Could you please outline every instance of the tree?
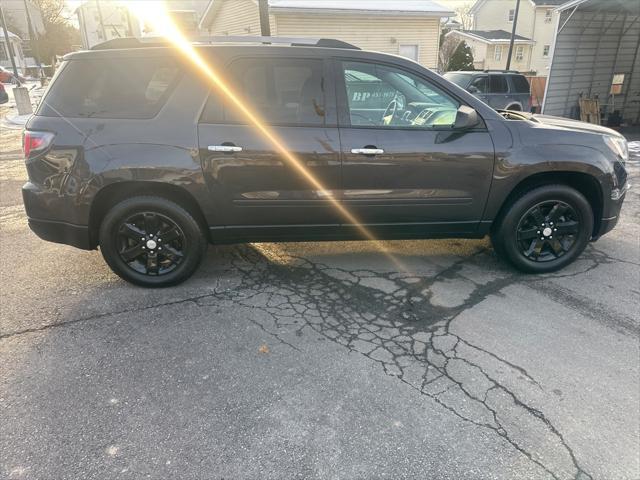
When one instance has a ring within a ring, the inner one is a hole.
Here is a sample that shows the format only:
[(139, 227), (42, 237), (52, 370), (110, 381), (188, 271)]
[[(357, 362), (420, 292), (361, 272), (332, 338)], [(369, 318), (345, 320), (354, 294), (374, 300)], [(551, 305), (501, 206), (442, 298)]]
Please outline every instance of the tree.
[(10, 12), (4, 12), (6, 26), (8, 31), (13, 33), (19, 36), (23, 40), (27, 37), (25, 32), (23, 32), (21, 27)]
[(474, 61), (472, 51), (470, 47), (466, 44), (467, 43), (463, 41), (459, 43), (449, 61), (447, 66), (446, 71), (469, 70), (474, 70)]
[(81, 43), (79, 31), (69, 21), (69, 17), (65, 17), (64, 0), (32, 0), (40, 9), (45, 30), (44, 34), (38, 36), (35, 46), (39, 60), (43, 63), (49, 63), (53, 65), (55, 62), (55, 56), (59, 55), (63, 55), (74, 50), (74, 46)]
[(457, 16), (458, 21), (461, 23), (462, 29), (464, 31), (472, 29), (473, 23), (473, 15), (471, 14), (471, 10), (472, 6), (469, 4), (462, 6), (455, 9)]
[(442, 73), (443, 72), (447, 71), (448, 66), (451, 59), (453, 55), (461, 41), (456, 35), (445, 36), (448, 30), (444, 29), (443, 30), (440, 37), (440, 45), (438, 55), (438, 71)]

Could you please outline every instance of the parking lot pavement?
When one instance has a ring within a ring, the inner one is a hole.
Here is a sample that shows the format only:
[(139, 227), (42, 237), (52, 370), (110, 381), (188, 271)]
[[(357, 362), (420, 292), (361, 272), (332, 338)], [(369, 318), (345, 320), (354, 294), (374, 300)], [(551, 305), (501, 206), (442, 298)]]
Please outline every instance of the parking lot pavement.
[[(636, 479), (640, 477), (640, 326), (640, 203), (637, 189), (629, 193), (619, 227), (596, 243), (573, 266), (550, 276), (519, 275), (496, 259), (488, 242), (463, 240), (384, 242), (390, 252), (407, 267), (402, 271), (366, 242), (237, 245), (210, 248), (207, 260), (193, 280), (173, 289), (145, 290), (127, 285), (110, 272), (98, 254), (40, 241), (26, 227), (19, 189), (26, 175), (19, 154), (19, 132), (3, 130), (0, 163), (0, 265), (2, 297), (0, 335), (0, 478), (53, 479), (391, 478), (484, 479)], [(640, 166), (640, 145), (634, 145), (630, 170), (635, 184)]]

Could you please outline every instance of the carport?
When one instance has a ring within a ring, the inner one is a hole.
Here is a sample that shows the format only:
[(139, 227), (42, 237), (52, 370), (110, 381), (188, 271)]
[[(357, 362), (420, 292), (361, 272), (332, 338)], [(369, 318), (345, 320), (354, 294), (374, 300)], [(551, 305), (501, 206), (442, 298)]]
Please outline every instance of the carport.
[(580, 118), (579, 98), (598, 98), (604, 124), (640, 124), (640, 2), (636, 0), (572, 0), (556, 8), (559, 12), (551, 63), (542, 110), (544, 114)]

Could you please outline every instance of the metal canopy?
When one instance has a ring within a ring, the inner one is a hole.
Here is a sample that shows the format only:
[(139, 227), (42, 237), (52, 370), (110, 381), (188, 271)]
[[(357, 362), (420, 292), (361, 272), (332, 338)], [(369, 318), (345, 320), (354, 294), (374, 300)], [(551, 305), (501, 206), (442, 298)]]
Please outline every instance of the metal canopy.
[[(610, 115), (620, 115), (626, 123), (640, 123), (640, 34), (640, 2), (636, 0), (572, 0), (557, 8), (559, 14), (552, 54), (552, 61), (547, 83), (543, 108), (545, 114), (556, 115), (576, 118), (578, 114), (578, 101), (580, 97), (598, 97), (606, 121)], [(617, 81), (623, 80), (619, 87), (613, 88), (614, 75)]]

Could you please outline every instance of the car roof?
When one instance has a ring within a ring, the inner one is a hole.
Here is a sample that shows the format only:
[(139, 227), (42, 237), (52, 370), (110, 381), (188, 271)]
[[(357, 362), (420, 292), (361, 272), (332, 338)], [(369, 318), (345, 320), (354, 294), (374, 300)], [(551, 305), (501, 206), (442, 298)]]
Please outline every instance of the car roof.
[(476, 70), (474, 71), (453, 71), (445, 72), (445, 74), (451, 73), (454, 74), (472, 75), (485, 74), (491, 74), (498, 75), (496, 74), (507, 75), (523, 75), (522, 73), (514, 71), (510, 71), (488, 70)]

